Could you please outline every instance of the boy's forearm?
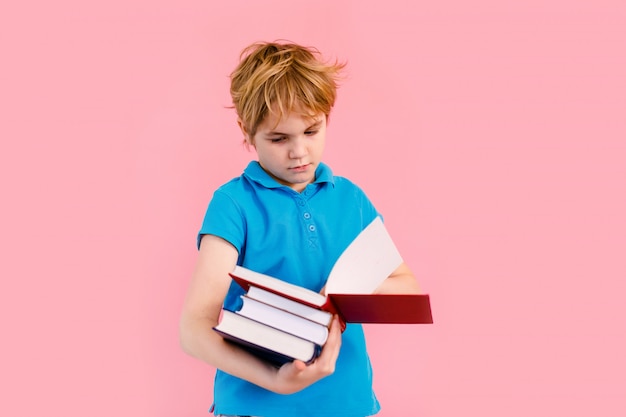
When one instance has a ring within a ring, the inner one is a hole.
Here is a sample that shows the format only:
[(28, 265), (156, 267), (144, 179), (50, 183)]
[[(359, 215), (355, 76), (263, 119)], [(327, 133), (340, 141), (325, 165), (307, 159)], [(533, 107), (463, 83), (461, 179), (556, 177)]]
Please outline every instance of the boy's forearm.
[(375, 293), (384, 294), (418, 294), (422, 292), (415, 277), (407, 265), (403, 263), (399, 268), (395, 271), (376, 289)]
[(376, 289), (375, 293), (380, 294), (417, 294), (421, 293), (420, 287), (417, 282), (413, 276), (396, 276), (388, 278)]
[(202, 361), (223, 371), (248, 381), (271, 391), (277, 391), (273, 384), (275, 379), (276, 369), (235, 345), (228, 343), (211, 328), (215, 325), (204, 319), (182, 319), (180, 329), (180, 341), (182, 349), (188, 354)]

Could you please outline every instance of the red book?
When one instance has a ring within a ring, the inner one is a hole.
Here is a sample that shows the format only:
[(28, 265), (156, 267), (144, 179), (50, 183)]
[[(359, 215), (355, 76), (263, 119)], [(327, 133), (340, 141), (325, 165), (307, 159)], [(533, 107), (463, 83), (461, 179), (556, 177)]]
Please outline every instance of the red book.
[(377, 217), (362, 231), (344, 251), (333, 266), (326, 283), (326, 296), (267, 275), (252, 271), (238, 265), (230, 276), (247, 292), (251, 286), (260, 288), (297, 302), (338, 315), (343, 322), (368, 323), (433, 323), (429, 294), (373, 294), (376, 289), (403, 261), (380, 217)]
[[(329, 294), (325, 296), (305, 288), (294, 285), (270, 276), (238, 266), (230, 275), (246, 292), (252, 287), (257, 287), (298, 303), (334, 314), (338, 315), (343, 323), (386, 323), (409, 324), (428, 324), (433, 323), (429, 294)], [(281, 304), (277, 298), (273, 306), (290, 312), (289, 306)]]

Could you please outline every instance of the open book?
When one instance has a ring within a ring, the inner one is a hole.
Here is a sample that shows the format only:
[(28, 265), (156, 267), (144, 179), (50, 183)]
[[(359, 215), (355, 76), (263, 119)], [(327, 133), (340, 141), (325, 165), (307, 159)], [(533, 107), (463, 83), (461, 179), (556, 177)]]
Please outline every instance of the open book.
[[(309, 350), (314, 356), (320, 351), (314, 346), (323, 346), (325, 338), (320, 327), (328, 328), (334, 313), (338, 315), (344, 328), (346, 323), (382, 323), (425, 324), (433, 322), (429, 294), (373, 294), (376, 289), (403, 261), (381, 219), (377, 218), (365, 228), (340, 256), (331, 270), (326, 285), (326, 296), (310, 290), (240, 266), (235, 267), (230, 275), (246, 292), (242, 309), (234, 313), (313, 344)], [(246, 331), (242, 329), (235, 335), (225, 336), (221, 322), (215, 329), (229, 340), (246, 338)], [(260, 337), (251, 342), (256, 345), (265, 345), (265, 341)]]

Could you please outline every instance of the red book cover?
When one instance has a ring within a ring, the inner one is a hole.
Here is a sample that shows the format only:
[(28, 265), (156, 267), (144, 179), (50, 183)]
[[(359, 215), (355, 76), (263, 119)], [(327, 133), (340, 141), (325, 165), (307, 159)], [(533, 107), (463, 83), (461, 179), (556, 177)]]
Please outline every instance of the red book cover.
[(405, 324), (432, 324), (433, 320), (430, 304), (430, 298), (428, 294), (329, 294), (329, 298), (340, 317), (347, 323), (382, 323)]

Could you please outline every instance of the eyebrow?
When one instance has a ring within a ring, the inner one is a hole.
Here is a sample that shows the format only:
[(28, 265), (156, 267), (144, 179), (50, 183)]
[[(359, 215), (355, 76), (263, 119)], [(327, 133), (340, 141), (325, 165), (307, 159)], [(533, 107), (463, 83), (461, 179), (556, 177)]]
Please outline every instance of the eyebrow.
[[(324, 120), (320, 120), (311, 125), (306, 128), (305, 131), (308, 131), (312, 129), (319, 128), (321, 125), (323, 121)], [(282, 132), (276, 131), (269, 131), (271, 132), (267, 132), (266, 135), (279, 135), (288, 136), (288, 134)]]

